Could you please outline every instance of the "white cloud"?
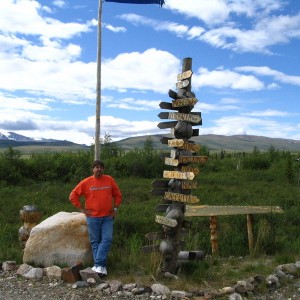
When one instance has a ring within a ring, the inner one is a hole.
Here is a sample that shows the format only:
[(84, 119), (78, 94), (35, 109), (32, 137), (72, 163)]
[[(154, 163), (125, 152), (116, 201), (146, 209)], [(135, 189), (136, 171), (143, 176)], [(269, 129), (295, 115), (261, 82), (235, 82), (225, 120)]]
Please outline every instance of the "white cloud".
[(242, 75), (236, 72), (228, 70), (219, 70), (209, 71), (203, 67), (198, 70), (199, 75), (194, 73), (193, 78), (193, 86), (199, 88), (205, 86), (209, 86), (217, 88), (227, 88), (243, 90), (260, 90), (264, 88), (264, 84), (252, 75), (248, 76)]

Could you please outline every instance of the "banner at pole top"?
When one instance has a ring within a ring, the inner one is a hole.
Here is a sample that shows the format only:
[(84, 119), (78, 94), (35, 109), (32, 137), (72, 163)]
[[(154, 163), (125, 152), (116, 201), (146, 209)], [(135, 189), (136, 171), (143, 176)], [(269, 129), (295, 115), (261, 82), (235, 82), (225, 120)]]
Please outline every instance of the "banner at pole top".
[(166, 3), (165, 2), (164, 0), (105, 0), (105, 2), (110, 2), (123, 3), (140, 4), (160, 4), (158, 5), (162, 6)]

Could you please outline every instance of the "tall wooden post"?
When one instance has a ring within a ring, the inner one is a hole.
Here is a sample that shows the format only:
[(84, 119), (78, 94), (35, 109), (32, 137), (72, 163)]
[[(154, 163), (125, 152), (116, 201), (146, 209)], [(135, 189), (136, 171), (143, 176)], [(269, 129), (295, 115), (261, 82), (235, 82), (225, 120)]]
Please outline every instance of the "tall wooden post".
[(100, 159), (100, 130), (101, 124), (100, 120), (101, 110), (101, 56), (102, 32), (101, 28), (102, 20), (102, 0), (99, 0), (98, 9), (98, 35), (97, 56), (97, 73), (96, 94), (96, 112), (95, 133), (95, 148), (94, 159), (96, 160)]
[(188, 166), (192, 163), (202, 162), (207, 160), (202, 157), (193, 154), (201, 148), (188, 140), (193, 136), (198, 136), (198, 130), (193, 130), (192, 125), (202, 125), (201, 112), (191, 113), (195, 103), (198, 101), (191, 90), (192, 62), (192, 58), (184, 58), (182, 66), (182, 73), (177, 75), (177, 92), (169, 90), (169, 96), (173, 99), (172, 103), (164, 102), (159, 103), (161, 108), (171, 110), (171, 112), (163, 112), (158, 115), (161, 119), (171, 119), (176, 120), (157, 124), (159, 128), (170, 128), (175, 138), (162, 138), (160, 142), (165, 143), (174, 148), (171, 152), (169, 157), (165, 157), (165, 165), (174, 166), (174, 171), (164, 171), (163, 177), (169, 179), (169, 182), (156, 180), (151, 184), (158, 188), (151, 191), (154, 194), (163, 195), (163, 202), (167, 205), (165, 209), (161, 206), (165, 211), (165, 217), (161, 216), (156, 216), (156, 222), (163, 224), (164, 238), (160, 244), (159, 249), (163, 256), (161, 268), (161, 272), (177, 273), (179, 267), (178, 256), (181, 250), (184, 216), (186, 203), (195, 203), (200, 200), (195, 196), (191, 195), (191, 190), (197, 187), (196, 183), (191, 182), (199, 171), (197, 168)]

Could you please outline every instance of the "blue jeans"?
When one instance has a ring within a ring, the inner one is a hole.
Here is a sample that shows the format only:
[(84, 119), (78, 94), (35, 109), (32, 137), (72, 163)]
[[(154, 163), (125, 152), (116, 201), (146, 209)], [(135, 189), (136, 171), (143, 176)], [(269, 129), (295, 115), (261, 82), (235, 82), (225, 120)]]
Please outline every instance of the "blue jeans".
[(87, 224), (90, 242), (91, 244), (94, 262), (95, 266), (101, 266), (105, 267), (108, 254), (112, 243), (113, 233), (114, 218), (110, 216), (103, 217), (86, 217)]

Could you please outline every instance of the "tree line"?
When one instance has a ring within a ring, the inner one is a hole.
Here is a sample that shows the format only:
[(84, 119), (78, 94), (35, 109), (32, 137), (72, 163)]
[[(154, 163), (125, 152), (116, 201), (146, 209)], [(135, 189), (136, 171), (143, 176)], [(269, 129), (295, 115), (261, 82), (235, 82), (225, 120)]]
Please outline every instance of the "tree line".
[[(65, 183), (78, 181), (85, 177), (91, 175), (91, 167), (94, 156), (93, 146), (87, 151), (80, 151), (76, 153), (70, 152), (40, 153), (32, 153), (27, 157), (23, 157), (21, 152), (15, 148), (10, 147), (0, 154), (0, 184), (29, 184), (34, 182), (49, 181), (59, 181)], [(252, 153), (240, 152), (227, 152), (223, 150), (211, 152), (205, 145), (201, 145), (201, 148), (196, 155), (204, 155), (209, 157), (208, 162), (201, 166), (201, 172), (207, 172), (230, 171), (242, 169), (257, 170), (266, 170), (272, 168), (280, 170), (285, 173), (287, 180), (291, 183), (298, 179), (300, 164), (298, 159), (300, 154), (293, 154), (288, 151), (280, 151), (271, 146), (267, 152), (260, 152), (258, 148), (254, 147)], [(165, 165), (163, 158), (168, 155), (170, 151), (156, 150), (150, 137), (145, 141), (142, 149), (136, 149), (128, 151), (123, 149), (115, 143), (113, 143), (109, 134), (105, 134), (104, 139), (101, 139), (101, 160), (105, 161), (106, 169), (106, 173), (116, 177), (128, 177), (157, 178), (161, 177), (164, 170), (173, 168)]]

